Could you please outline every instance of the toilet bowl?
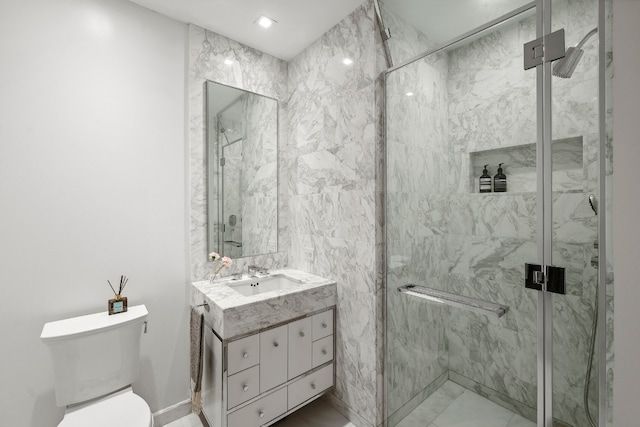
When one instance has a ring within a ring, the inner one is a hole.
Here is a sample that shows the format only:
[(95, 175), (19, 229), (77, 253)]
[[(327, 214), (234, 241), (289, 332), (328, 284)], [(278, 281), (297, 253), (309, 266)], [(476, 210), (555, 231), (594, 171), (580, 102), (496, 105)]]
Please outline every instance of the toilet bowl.
[(138, 427), (153, 427), (153, 417), (147, 403), (139, 396), (133, 393), (132, 387), (127, 387), (126, 389), (98, 399), (66, 409), (64, 418), (58, 427), (111, 427), (115, 426)]
[(65, 407), (65, 415), (58, 427), (153, 427), (153, 416), (147, 403), (133, 392), (131, 385), (138, 375), (139, 367), (141, 334), (146, 328), (147, 308), (143, 305), (128, 308), (127, 312), (111, 315), (104, 312), (51, 322), (44, 325), (41, 336), (44, 343), (48, 345), (53, 359), (55, 382), (56, 405)]

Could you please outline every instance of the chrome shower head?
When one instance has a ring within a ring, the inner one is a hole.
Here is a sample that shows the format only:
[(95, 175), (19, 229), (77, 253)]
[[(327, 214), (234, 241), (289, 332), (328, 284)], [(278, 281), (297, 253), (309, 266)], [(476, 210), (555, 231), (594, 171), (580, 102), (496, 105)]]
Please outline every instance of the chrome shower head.
[(597, 33), (597, 28), (593, 28), (575, 47), (570, 47), (566, 50), (565, 57), (559, 60), (554, 64), (552, 74), (555, 76), (563, 78), (570, 78), (572, 75), (579, 61), (585, 52), (582, 47), (590, 37)]
[(553, 75), (557, 77), (566, 78), (570, 78), (572, 75), (579, 61), (584, 53), (582, 49), (574, 47), (569, 47), (566, 52), (565, 57), (559, 60), (554, 64), (553, 71)]

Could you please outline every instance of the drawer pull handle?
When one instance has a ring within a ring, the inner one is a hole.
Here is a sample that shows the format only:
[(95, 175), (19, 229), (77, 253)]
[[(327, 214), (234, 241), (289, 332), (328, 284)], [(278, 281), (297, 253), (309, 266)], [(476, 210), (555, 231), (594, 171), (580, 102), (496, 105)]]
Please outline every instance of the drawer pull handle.
[(248, 385), (245, 384), (243, 387), (243, 391), (247, 392), (249, 389)]
[(327, 350), (326, 349), (322, 349), (322, 353), (323, 355), (327, 355)]
[(306, 334), (302, 331), (300, 331), (299, 335), (300, 337), (304, 337), (305, 335)]
[(245, 358), (245, 359), (249, 357), (249, 356), (248, 352), (244, 352), (243, 354), (243, 358)]
[(328, 326), (326, 322), (323, 322), (321, 326), (322, 326), (323, 329), (326, 329)]
[(316, 384), (315, 383), (311, 383), (311, 388), (315, 390), (316, 388)]
[(259, 414), (259, 418), (263, 418), (265, 414), (263, 411), (260, 411)]
[(274, 347), (279, 347), (279, 343), (276, 341), (273, 343)]

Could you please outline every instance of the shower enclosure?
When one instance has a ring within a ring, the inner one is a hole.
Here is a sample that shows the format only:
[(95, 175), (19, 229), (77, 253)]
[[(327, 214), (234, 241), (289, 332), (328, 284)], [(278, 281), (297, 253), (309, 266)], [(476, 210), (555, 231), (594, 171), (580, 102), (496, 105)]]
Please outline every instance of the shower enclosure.
[[(378, 7), (388, 38), (385, 42), (394, 64), (385, 74), (386, 212), (386, 418), (388, 426), (564, 426), (583, 427), (611, 425), (613, 284), (610, 233), (611, 136), (607, 130), (611, 112), (605, 95), (611, 82), (610, 3), (604, 0), (558, 0), (483, 2), (452, 2), (438, 10), (440, 3), (403, 0), (379, 0)], [(486, 166), (493, 181), (500, 164), (507, 178), (506, 192), (479, 193), (479, 179)]]

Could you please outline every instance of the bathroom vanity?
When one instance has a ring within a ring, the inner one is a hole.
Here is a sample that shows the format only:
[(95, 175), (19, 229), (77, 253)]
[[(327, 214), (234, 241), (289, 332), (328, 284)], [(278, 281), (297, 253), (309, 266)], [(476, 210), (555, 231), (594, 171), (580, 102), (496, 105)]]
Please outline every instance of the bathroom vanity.
[(269, 425), (319, 397), (334, 385), (334, 367), (336, 282), (295, 270), (278, 270), (264, 277), (239, 280), (224, 279), (211, 283), (207, 281), (192, 283), (191, 305), (205, 304), (205, 346), (202, 397), (203, 412), (211, 427), (256, 427)]

